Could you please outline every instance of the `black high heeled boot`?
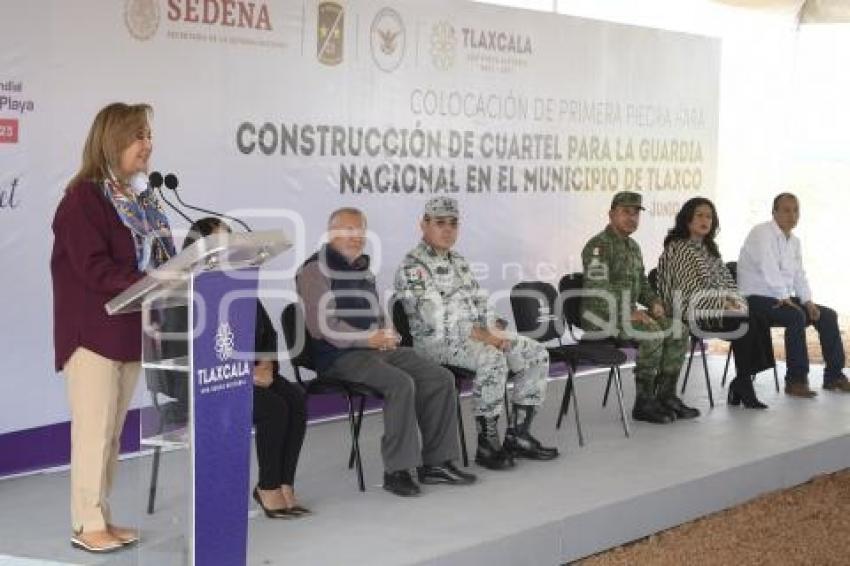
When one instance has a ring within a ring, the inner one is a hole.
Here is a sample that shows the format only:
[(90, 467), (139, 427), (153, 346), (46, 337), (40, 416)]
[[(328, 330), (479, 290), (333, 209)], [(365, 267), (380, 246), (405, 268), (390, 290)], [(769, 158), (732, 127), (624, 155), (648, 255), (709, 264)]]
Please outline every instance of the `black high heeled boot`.
[(735, 406), (742, 404), (747, 408), (754, 409), (767, 409), (769, 406), (761, 402), (757, 397), (753, 387), (752, 378), (749, 376), (736, 376), (729, 385), (728, 405)]

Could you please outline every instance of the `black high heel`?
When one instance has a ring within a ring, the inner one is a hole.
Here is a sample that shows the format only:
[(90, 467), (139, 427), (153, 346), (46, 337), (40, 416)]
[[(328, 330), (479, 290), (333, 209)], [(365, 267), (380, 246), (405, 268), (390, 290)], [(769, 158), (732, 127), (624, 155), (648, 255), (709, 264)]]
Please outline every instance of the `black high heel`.
[(255, 487), (252, 494), (253, 498), (261, 508), (268, 518), (277, 519), (290, 519), (295, 515), (285, 508), (275, 509), (267, 508), (263, 503), (258, 491), (258, 487)]
[(730, 384), (730, 387), (728, 393), (727, 401), (727, 405), (732, 406), (739, 406), (741, 403), (741, 398), (739, 394), (735, 391), (733, 389)]
[(745, 408), (752, 409), (767, 409), (769, 406), (761, 402), (756, 395), (753, 387), (751, 377), (742, 378), (737, 377), (730, 383), (729, 390), (728, 404), (732, 406), (737, 406), (742, 403)]

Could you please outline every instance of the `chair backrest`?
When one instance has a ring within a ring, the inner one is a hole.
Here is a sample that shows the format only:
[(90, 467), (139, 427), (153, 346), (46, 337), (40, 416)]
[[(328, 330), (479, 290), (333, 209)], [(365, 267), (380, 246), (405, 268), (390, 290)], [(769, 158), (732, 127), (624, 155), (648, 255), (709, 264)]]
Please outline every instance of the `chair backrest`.
[(734, 281), (737, 283), (737, 263), (736, 261), (726, 262), (726, 266), (730, 273)]
[(413, 341), (410, 329), (408, 316), (405, 310), (402, 299), (396, 295), (392, 299), (392, 307), (391, 309), (393, 325), (396, 331), (401, 336), (401, 341), (400, 345), (406, 347), (413, 347)]
[(551, 284), (540, 281), (528, 281), (515, 284), (510, 293), (510, 300), (517, 332), (522, 335), (541, 342), (560, 339), (563, 333), (563, 326), (557, 290)]
[(283, 310), (281, 317), (281, 324), (290, 361), (295, 371), (297, 380), (301, 381), (299, 367), (315, 371), (315, 365), (309, 345), (310, 338), (301, 305), (297, 303), (289, 303)]
[(579, 293), (574, 293), (574, 291), (580, 291), (583, 287), (583, 272), (575, 272), (563, 276), (559, 282), (559, 292), (561, 295), (560, 300), (564, 317), (571, 330), (581, 328), (581, 297)]
[(653, 268), (649, 273), (647, 277), (650, 286), (653, 291), (658, 295), (658, 272), (657, 268)]

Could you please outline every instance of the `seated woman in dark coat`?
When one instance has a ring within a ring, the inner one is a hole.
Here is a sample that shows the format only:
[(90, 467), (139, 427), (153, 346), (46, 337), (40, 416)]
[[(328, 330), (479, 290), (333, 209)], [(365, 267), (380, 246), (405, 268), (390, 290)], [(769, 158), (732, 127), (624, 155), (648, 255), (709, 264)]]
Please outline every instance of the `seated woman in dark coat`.
[(757, 399), (752, 383), (752, 376), (775, 365), (768, 322), (750, 313), (746, 300), (738, 291), (734, 278), (721, 259), (715, 240), (719, 227), (719, 220), (713, 203), (708, 199), (697, 197), (686, 202), (676, 216), (675, 225), (668, 233), (658, 265), (658, 285), (660, 294), (667, 305), (681, 308), (682, 316), (692, 332), (698, 336), (701, 331), (713, 333), (730, 333), (737, 373), (729, 388), (729, 404), (762, 409), (768, 407)]

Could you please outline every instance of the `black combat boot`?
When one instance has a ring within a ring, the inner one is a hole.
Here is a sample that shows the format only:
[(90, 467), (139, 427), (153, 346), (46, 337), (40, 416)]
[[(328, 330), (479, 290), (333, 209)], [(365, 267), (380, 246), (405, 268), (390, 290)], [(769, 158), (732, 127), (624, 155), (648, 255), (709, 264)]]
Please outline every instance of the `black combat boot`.
[(540, 441), (533, 437), (530, 432), (530, 427), (536, 412), (536, 406), (515, 405), (513, 407), (513, 417), (514, 427), (509, 427), (506, 431), (504, 443), (504, 449), (511, 453), (514, 457), (536, 460), (553, 460), (559, 455), (557, 448), (543, 446)]
[(642, 421), (657, 424), (665, 424), (671, 422), (674, 418), (670, 411), (661, 407), (653, 397), (639, 395), (636, 397), (632, 413), (632, 418), (637, 421)]
[(497, 423), (498, 421), (498, 416), (491, 417), (477, 416), (476, 423), (478, 430), (478, 444), (475, 458), (475, 462), (479, 465), (486, 468), (494, 470), (501, 470), (514, 467), (513, 457), (504, 449), (499, 440)]
[(690, 419), (699, 417), (701, 413), (698, 409), (688, 406), (677, 396), (675, 394), (662, 398), (658, 401), (661, 406), (673, 412), (677, 419)]

